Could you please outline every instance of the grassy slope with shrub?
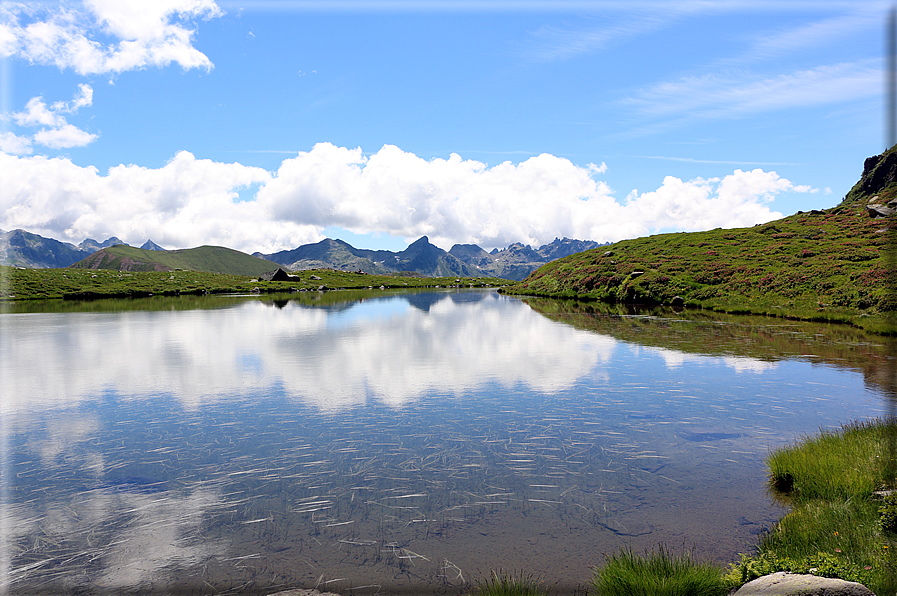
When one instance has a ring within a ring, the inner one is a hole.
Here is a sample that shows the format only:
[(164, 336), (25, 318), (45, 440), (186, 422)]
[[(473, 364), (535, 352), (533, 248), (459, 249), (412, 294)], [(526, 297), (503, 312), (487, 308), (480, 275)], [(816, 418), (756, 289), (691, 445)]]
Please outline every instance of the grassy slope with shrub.
[(719, 229), (701, 232), (663, 234), (624, 241), (557, 260), (538, 269), (525, 280), (502, 291), (513, 294), (609, 301), (672, 304), (674, 297), (681, 297), (686, 305), (728, 312), (738, 312), (852, 323), (872, 331), (894, 332), (892, 313), (897, 310), (897, 300), (893, 286), (897, 271), (889, 247), (897, 215), (873, 219), (867, 214), (866, 205), (877, 195), (876, 204), (897, 198), (897, 180), (880, 172), (896, 158), (897, 146), (879, 158), (879, 167), (870, 169), (837, 207), (798, 214), (749, 228)]
[[(433, 278), (359, 274), (330, 270), (308, 270), (300, 273), (300, 281), (273, 282), (257, 281), (252, 277), (193, 271), (156, 271), (134, 272), (98, 269), (25, 269), (10, 267), (0, 267), (0, 299), (26, 300), (41, 299), (81, 299), (191, 294), (246, 293), (256, 292), (267, 293), (309, 290), (316, 290), (323, 286), (329, 289), (396, 288), (414, 288), (459, 286), (464, 287), (479, 287), (504, 284), (508, 281), (495, 278)], [(311, 280), (312, 274), (321, 279)]]

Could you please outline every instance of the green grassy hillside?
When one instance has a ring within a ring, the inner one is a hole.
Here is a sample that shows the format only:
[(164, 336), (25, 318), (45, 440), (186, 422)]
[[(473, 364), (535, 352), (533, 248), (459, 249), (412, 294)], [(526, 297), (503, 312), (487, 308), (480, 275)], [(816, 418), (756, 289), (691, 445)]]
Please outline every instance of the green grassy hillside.
[(95, 269), (107, 269), (123, 271), (170, 271), (175, 269), (245, 276), (257, 276), (277, 269), (281, 265), (228, 248), (215, 246), (205, 246), (189, 249), (166, 251), (152, 251), (124, 245), (119, 245), (100, 250), (70, 267), (76, 268)]
[[(554, 261), (533, 272), (526, 280), (502, 291), (514, 294), (653, 304), (682, 304), (726, 311), (771, 314), (818, 320), (848, 320), (868, 328), (887, 326), (885, 313), (897, 311), (894, 283), (897, 271), (890, 249), (896, 215), (870, 217), (869, 204), (884, 205), (897, 196), (897, 147), (867, 161), (863, 177), (837, 207), (797, 214), (751, 228), (719, 229), (701, 232), (664, 234), (624, 241)], [(872, 321), (861, 321), (862, 316), (872, 316)]]
[(310, 270), (301, 272), (300, 279), (280, 282), (258, 281), (252, 277), (197, 271), (116, 271), (105, 269), (29, 269), (0, 266), (0, 300), (87, 299), (126, 297), (195, 295), (233, 293), (237, 294), (317, 291), (323, 287), (329, 290), (380, 288), (483, 287), (499, 285), (507, 281), (495, 278), (435, 278), (371, 275), (329, 270)]

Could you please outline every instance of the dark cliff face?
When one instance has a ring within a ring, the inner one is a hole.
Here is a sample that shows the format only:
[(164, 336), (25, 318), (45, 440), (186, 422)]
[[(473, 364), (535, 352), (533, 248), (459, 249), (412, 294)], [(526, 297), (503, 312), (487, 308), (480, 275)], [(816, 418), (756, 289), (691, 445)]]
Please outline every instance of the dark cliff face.
[(897, 194), (897, 145), (882, 154), (867, 158), (864, 163), (863, 173), (860, 179), (847, 195), (842, 203), (847, 203), (859, 200), (868, 199), (876, 195), (886, 195), (885, 200), (895, 198), (893, 195)]
[(867, 193), (875, 193), (893, 184), (897, 183), (897, 152), (893, 152), (865, 159), (863, 176), (860, 182), (862, 190)]

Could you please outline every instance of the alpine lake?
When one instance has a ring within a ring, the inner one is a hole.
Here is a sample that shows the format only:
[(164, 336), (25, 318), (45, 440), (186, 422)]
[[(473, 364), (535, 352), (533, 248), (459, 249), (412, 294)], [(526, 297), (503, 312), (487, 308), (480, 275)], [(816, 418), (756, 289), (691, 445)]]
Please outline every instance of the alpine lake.
[(502, 296), (493, 290), (431, 290), (413, 293), (384, 291), (155, 298), (85, 302), (6, 303), (0, 315), (0, 594), (268, 594), (289, 588), (315, 588), (347, 595), (463, 594), (492, 570), (521, 571), (543, 579), (560, 594), (584, 594), (594, 567), (622, 547), (645, 552), (660, 544), (724, 565), (753, 550), (759, 535), (788, 511), (768, 493), (765, 460), (769, 451), (843, 423), (892, 415), (895, 341), (843, 326), (667, 309), (642, 309)]

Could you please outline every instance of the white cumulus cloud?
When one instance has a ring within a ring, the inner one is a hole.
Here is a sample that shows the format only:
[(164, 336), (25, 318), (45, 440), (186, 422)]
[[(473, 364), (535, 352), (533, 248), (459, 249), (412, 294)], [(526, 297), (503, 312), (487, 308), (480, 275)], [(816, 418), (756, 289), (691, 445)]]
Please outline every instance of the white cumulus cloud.
[(21, 127), (44, 127), (29, 138), (8, 132), (0, 136), (0, 151), (16, 154), (30, 154), (33, 150), (31, 144), (35, 143), (56, 149), (86, 146), (96, 139), (97, 135), (85, 131), (67, 122), (65, 114), (75, 114), (80, 108), (92, 105), (94, 91), (90, 85), (80, 84), (78, 92), (71, 102), (56, 102), (48, 107), (41, 96), (30, 99), (27, 103), (24, 110), (10, 115), (0, 115), (0, 119), (10, 121)]
[(475, 243), (487, 249), (520, 242), (539, 246), (561, 236), (610, 242), (662, 231), (748, 226), (782, 217), (768, 205), (779, 193), (812, 191), (761, 168), (746, 172), (738, 170), (722, 178), (683, 180), (667, 176), (660, 188), (617, 200), (608, 185), (598, 178), (607, 168), (606, 164), (579, 166), (566, 159), (543, 153), (519, 163), (506, 162), (491, 166), (453, 154), (446, 159), (427, 160), (388, 144), (368, 157), (361, 151), (323, 143), (283, 161), (275, 172), (236, 163), (215, 162), (181, 151), (167, 165), (156, 169), (130, 165), (115, 166), (104, 175), (95, 168), (77, 166), (67, 159), (0, 154), (0, 229), (21, 229), (78, 243), (86, 237), (104, 238), (114, 234), (129, 243), (142, 243), (148, 237), (165, 246), (179, 247), (218, 244), (250, 252), (273, 252), (320, 240), (324, 229), (335, 225), (360, 234), (378, 232), (413, 240), (427, 234), (433, 243), (448, 250), (454, 243)]
[(176, 62), (184, 68), (212, 68), (212, 61), (193, 46), (194, 30), (189, 26), (193, 20), (220, 16), (223, 12), (212, 0), (86, 0), (82, 3), (54, 5), (41, 4), (7, 3), (0, 7), (0, 57), (18, 57), (36, 64), (52, 65), (62, 69), (70, 69), (82, 75), (121, 72), (149, 67), (162, 67)]
[(11, 154), (20, 155), (29, 154), (33, 152), (31, 145), (31, 138), (20, 136), (10, 132), (0, 132), (0, 151)]
[(55, 149), (59, 149), (85, 146), (95, 139), (96, 135), (89, 133), (78, 128), (73, 125), (67, 123), (57, 128), (42, 130), (34, 134), (34, 141), (42, 145)]

